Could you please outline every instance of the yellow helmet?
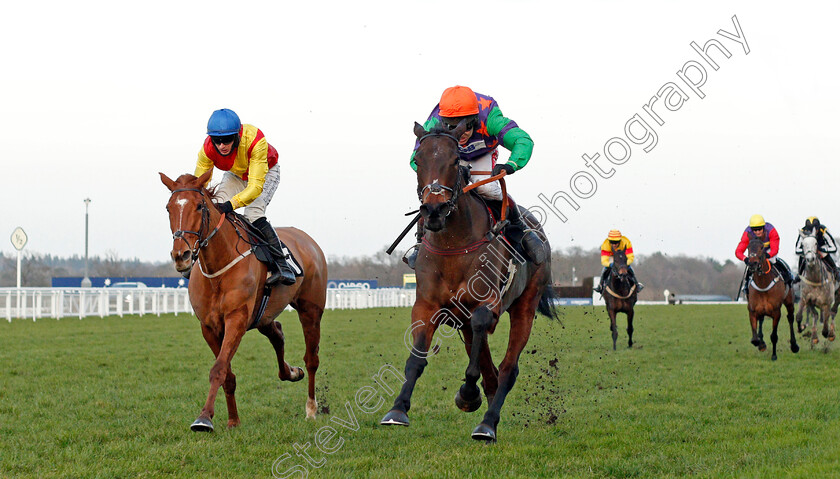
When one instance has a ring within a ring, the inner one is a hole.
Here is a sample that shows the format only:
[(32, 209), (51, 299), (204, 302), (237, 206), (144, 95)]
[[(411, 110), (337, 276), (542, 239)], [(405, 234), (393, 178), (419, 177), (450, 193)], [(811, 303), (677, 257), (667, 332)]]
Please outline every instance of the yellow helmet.
[(749, 225), (752, 228), (764, 227), (765, 226), (765, 222), (764, 217), (758, 214), (754, 214), (756, 215), (751, 216), (750, 220)]
[(819, 222), (818, 217), (814, 216), (810, 216), (812, 217), (808, 217), (807, 220), (812, 223), (817, 222)]

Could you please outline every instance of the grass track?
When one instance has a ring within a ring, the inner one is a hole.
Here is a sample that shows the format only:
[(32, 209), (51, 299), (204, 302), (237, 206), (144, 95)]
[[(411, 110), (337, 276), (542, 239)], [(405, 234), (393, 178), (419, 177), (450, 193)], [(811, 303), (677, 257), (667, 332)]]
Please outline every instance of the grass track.
[[(304, 420), (305, 383), (280, 383), (271, 345), (256, 331), (247, 334), (233, 362), (242, 427), (226, 431), (227, 410), (220, 392), (213, 434), (193, 434), (187, 429), (205, 401), (212, 356), (193, 317), (185, 316), (70, 319), (0, 322), (0, 477), (272, 477), (272, 464), (285, 453), (292, 455), (274, 468), (278, 477), (298, 464), (316, 477), (840, 477), (840, 408), (839, 353), (799, 341), (803, 351), (794, 356), (789, 349), (786, 322), (780, 330), (779, 360), (774, 363), (749, 344), (749, 327), (744, 306), (638, 306), (634, 349), (627, 349), (624, 316), (619, 317), (619, 351), (612, 351), (604, 308), (565, 308), (562, 325), (539, 317), (520, 365), (520, 377), (504, 408), (497, 446), (486, 447), (468, 438), (486, 408), (470, 415), (457, 411), (452, 400), (467, 364), (460, 338), (442, 338), (440, 354), (431, 358), (414, 394), (410, 428), (384, 428), (376, 425), (393, 400), (389, 395), (378, 413), (366, 414), (353, 407), (360, 428), (351, 432), (330, 421), (330, 417), (348, 419), (345, 406), (386, 362), (402, 370), (407, 353), (401, 343), (410, 313), (406, 308), (327, 312), (323, 321), (318, 400), (331, 411), (313, 422)], [(304, 342), (295, 314), (281, 315), (287, 339), (287, 360), (301, 366)], [(339, 450), (326, 456), (314, 447), (315, 432), (329, 424), (340, 433), (330, 444)], [(496, 363), (501, 359), (507, 340), (507, 317), (490, 340)], [(296, 455), (295, 445), (308, 443), (312, 459), (323, 463), (317, 469)]]

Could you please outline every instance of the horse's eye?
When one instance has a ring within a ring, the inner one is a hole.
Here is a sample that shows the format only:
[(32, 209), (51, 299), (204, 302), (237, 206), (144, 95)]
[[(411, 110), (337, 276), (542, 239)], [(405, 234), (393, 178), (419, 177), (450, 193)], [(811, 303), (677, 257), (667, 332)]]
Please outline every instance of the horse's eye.
[(200, 202), (196, 207), (196, 211), (200, 211), (201, 209), (202, 205)]

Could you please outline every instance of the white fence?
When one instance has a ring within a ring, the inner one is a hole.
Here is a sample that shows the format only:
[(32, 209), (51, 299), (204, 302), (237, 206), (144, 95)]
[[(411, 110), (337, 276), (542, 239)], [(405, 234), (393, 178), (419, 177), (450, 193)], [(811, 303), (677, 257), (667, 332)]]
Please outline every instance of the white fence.
[(79, 319), (89, 316), (100, 316), (134, 314), (155, 314), (182, 313), (193, 314), (186, 288), (0, 288), (0, 312), (9, 322), (13, 318), (30, 318), (34, 320), (42, 318), (53, 318), (57, 319), (74, 317)]
[[(34, 320), (42, 318), (83, 318), (89, 316), (100, 316), (135, 314), (193, 314), (188, 292), (185, 288), (0, 288), (0, 312), (9, 322), (14, 318), (30, 318)], [(364, 290), (340, 289), (328, 289), (326, 309), (359, 309), (379, 307), (408, 307), (413, 305), (416, 297), (415, 290), (391, 288)]]

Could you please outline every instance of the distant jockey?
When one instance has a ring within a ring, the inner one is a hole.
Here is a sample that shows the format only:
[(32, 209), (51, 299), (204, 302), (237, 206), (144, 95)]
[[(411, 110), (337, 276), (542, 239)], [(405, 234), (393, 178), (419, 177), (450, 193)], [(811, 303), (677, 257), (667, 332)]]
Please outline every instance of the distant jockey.
[[(735, 252), (736, 257), (748, 265), (749, 261), (745, 254), (749, 243), (753, 239), (760, 239), (764, 244), (766, 253), (770, 262), (775, 265), (781, 274), (784, 281), (787, 285), (791, 285), (793, 280), (789, 266), (781, 258), (777, 257), (780, 239), (777, 231), (773, 225), (765, 222), (764, 218), (760, 214), (755, 214), (750, 219), (749, 225), (744, 231)], [(744, 288), (744, 292), (747, 293), (751, 275), (748, 270), (745, 281)]]
[[(476, 171), (492, 171), (492, 177), (504, 170), (508, 176), (523, 168), (529, 161), (533, 148), (533, 142), (529, 135), (513, 121), (503, 116), (495, 100), (491, 97), (473, 92), (469, 87), (455, 86), (446, 89), (424, 125), (427, 132), (442, 123), (450, 130), (455, 129), (461, 121), (466, 121), (467, 131), (459, 138), (459, 153), (460, 163)], [(507, 213), (508, 226), (505, 231), (509, 240), (515, 243), (521, 243), (528, 259), (537, 265), (543, 263), (548, 256), (543, 242), (535, 232), (526, 228), (519, 211), (512, 198), (508, 195), (509, 209)], [(497, 206), (502, 202), (502, 191), (499, 182), (495, 181), (474, 189), (478, 195)], [(418, 223), (417, 237), (418, 243), (404, 259), (410, 267), (414, 268), (424, 229), (422, 218)], [(510, 157), (505, 164), (497, 164), (499, 144), (510, 151)], [(410, 165), (416, 172), (415, 153), (420, 144), (417, 140), (410, 161)], [(474, 183), (490, 177), (486, 175), (470, 175), (470, 182)]]
[[(804, 260), (802, 241), (804, 237), (813, 236), (817, 239), (817, 247), (821, 258), (838, 281), (840, 281), (840, 273), (831, 255), (837, 252), (837, 247), (834, 238), (829, 232), (826, 226), (822, 225), (817, 217), (814, 216), (807, 218), (804, 227), (800, 229), (800, 234), (796, 241), (795, 252), (799, 257), (798, 266), (799, 275), (803, 273), (805, 258)], [(799, 282), (799, 276), (797, 276), (794, 282)]]
[(632, 245), (629, 239), (623, 236), (619, 230), (615, 229), (609, 231), (608, 237), (602, 242), (601, 251), (601, 261), (603, 269), (599, 284), (594, 290), (599, 293), (602, 293), (607, 278), (611, 269), (610, 267), (613, 262), (613, 256), (615, 251), (623, 251), (626, 255), (629, 275), (631, 279), (636, 285), (636, 291), (639, 292), (644, 288), (643, 284), (637, 281), (634, 270), (630, 266), (634, 260), (634, 254)]
[(198, 155), (195, 176), (200, 176), (215, 167), (225, 172), (216, 190), (217, 206), (222, 213), (229, 213), (244, 206), (243, 216), (262, 232), (272, 248), (273, 264), (269, 266), (272, 274), (265, 282), (270, 285), (279, 281), (283, 284), (290, 285), (295, 283), (295, 276), (281, 252), (282, 247), (274, 229), (265, 216), (265, 211), (275, 192), (280, 178), (277, 150), (267, 142), (262, 131), (250, 124), (241, 124), (238, 114), (228, 109), (213, 111), (207, 125), (207, 137)]

